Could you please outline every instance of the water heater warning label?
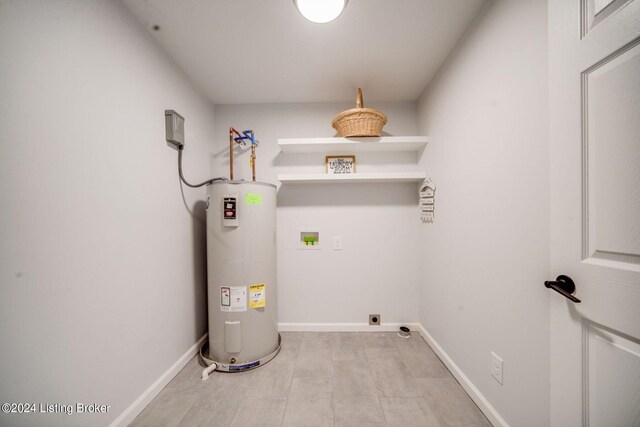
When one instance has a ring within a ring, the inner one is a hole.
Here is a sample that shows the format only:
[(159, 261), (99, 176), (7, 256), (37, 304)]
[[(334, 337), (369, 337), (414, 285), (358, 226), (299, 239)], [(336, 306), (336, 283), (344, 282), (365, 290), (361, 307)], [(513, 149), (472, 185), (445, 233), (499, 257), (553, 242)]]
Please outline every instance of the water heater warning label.
[(239, 287), (221, 287), (221, 292), (220, 307), (222, 312), (238, 312), (247, 310), (247, 293), (246, 286), (241, 286)]
[(260, 283), (258, 284), (254, 284), (250, 285), (249, 304), (249, 308), (260, 308), (265, 307), (266, 297), (266, 288), (264, 283)]
[(224, 219), (229, 220), (236, 220), (236, 197), (232, 196), (226, 196), (223, 200)]
[(235, 227), (239, 226), (239, 218), (237, 209), (238, 207), (237, 201), (239, 197), (236, 195), (225, 195), (223, 198), (223, 217), (223, 226), (228, 227)]

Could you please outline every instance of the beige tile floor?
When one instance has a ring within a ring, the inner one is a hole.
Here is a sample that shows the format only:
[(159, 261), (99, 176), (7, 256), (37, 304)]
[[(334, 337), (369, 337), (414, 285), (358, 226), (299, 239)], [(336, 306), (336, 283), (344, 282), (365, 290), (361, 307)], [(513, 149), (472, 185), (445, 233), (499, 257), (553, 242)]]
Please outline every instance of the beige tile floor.
[(421, 337), (416, 332), (409, 338), (401, 338), (395, 333), (282, 333), (283, 342), (280, 354), (269, 363), (257, 369), (241, 373), (215, 373), (206, 381), (201, 381), (202, 362), (196, 357), (173, 379), (133, 422), (133, 426), (383, 426), (491, 426), (489, 422)]

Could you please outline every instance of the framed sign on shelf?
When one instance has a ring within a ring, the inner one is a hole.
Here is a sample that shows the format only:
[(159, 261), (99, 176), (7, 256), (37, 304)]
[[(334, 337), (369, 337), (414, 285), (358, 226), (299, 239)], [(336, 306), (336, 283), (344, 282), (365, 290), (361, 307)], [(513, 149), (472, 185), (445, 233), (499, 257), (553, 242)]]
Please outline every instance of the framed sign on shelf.
[(342, 155), (340, 156), (326, 156), (326, 173), (330, 175), (334, 175), (353, 174), (356, 172), (356, 160), (354, 155)]

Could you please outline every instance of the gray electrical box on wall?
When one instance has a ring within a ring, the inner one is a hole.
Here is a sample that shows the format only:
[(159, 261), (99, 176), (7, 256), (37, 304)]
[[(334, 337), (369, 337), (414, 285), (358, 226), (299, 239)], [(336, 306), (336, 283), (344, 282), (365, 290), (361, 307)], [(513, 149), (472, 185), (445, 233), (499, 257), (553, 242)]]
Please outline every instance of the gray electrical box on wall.
[(185, 142), (184, 131), (184, 118), (179, 114), (173, 110), (165, 110), (165, 119), (166, 137), (166, 141), (171, 144), (177, 149), (179, 149), (183, 146)]

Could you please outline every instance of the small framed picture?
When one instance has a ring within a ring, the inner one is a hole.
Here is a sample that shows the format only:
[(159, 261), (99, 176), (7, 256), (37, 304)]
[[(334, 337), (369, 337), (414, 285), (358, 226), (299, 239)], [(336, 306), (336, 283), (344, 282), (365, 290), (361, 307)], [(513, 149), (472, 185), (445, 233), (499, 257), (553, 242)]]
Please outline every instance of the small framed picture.
[(331, 175), (352, 174), (356, 172), (356, 161), (355, 156), (351, 155), (352, 156), (326, 156), (326, 173)]

